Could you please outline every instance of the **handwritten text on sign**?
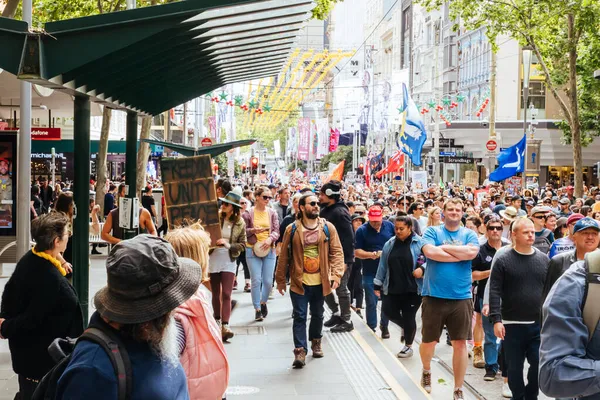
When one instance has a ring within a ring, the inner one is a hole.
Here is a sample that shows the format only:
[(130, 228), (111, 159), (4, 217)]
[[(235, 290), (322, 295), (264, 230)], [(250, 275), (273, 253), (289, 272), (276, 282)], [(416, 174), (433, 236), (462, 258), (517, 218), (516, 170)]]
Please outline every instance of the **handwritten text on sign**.
[(212, 173), (210, 156), (204, 155), (200, 156), (173, 159), (163, 159), (160, 163), (168, 221), (171, 226), (182, 225), (184, 221), (194, 222), (199, 221), (210, 234), (213, 246), (217, 240), (221, 237), (221, 233), (216, 192)]

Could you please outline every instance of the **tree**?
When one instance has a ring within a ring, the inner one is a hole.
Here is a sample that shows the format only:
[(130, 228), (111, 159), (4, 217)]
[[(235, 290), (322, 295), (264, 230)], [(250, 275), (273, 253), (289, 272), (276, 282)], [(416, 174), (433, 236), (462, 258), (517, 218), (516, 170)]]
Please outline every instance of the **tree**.
[(342, 0), (317, 0), (316, 5), (312, 12), (314, 18), (319, 20), (323, 20), (327, 18), (329, 14), (332, 10), (336, 3), (344, 1)]
[[(582, 147), (590, 143), (600, 132), (596, 114), (600, 101), (599, 96), (600, 84), (592, 79), (593, 70), (600, 67), (600, 41), (598, 37), (598, 21), (600, 17), (600, 2), (586, 0), (559, 1), (551, 0), (453, 0), (450, 4), (450, 16), (468, 29), (486, 27), (486, 34), (495, 47), (498, 35), (507, 35), (516, 40), (522, 45), (531, 46), (545, 77), (545, 85), (559, 104), (564, 121), (560, 125), (564, 134), (564, 142), (572, 144), (574, 159), (575, 181), (575, 195), (580, 198), (583, 193), (583, 180)], [(444, 0), (420, 0), (428, 8), (439, 8)]]
[[(353, 146), (339, 146), (337, 150), (328, 154), (321, 159), (320, 165), (321, 171), (327, 171), (330, 163), (337, 164), (343, 160), (347, 161), (344, 166), (344, 174), (350, 172), (352, 168), (352, 154)], [(361, 157), (366, 156), (366, 150), (364, 146), (361, 149)]]

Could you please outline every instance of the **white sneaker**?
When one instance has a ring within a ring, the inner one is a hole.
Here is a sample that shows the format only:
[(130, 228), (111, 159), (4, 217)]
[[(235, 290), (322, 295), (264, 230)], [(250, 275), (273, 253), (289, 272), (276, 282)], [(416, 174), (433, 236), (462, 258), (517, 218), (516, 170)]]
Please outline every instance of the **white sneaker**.
[(271, 290), (268, 298), (271, 300), (273, 300), (275, 297), (275, 287), (273, 287), (272, 290)]
[(502, 396), (505, 398), (512, 398), (512, 393), (509, 387), (508, 382), (504, 382), (502, 388)]

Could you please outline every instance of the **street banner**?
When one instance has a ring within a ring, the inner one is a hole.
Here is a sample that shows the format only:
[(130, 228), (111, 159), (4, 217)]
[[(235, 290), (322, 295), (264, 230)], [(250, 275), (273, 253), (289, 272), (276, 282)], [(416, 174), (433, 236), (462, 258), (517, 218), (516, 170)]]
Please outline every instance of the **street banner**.
[(425, 191), (428, 187), (427, 180), (427, 171), (411, 171), (412, 191), (416, 193), (421, 193)]
[(210, 235), (212, 243), (210, 247), (215, 247), (217, 240), (221, 238), (221, 230), (219, 218), (219, 212), (210, 156), (206, 155), (191, 157), (162, 159), (160, 163), (163, 188), (167, 213), (167, 219), (170, 226), (177, 226), (199, 222)]
[(288, 130), (288, 136), (286, 144), (286, 152), (288, 156), (296, 155), (298, 146), (297, 143), (297, 127), (290, 127)]
[(475, 200), (477, 205), (481, 206), (483, 200), (489, 192), (489, 189), (477, 189), (479, 190), (475, 190), (474, 195)]
[(337, 150), (339, 143), (340, 133), (339, 129), (336, 128), (334, 131), (333, 127), (331, 130), (330, 128), (329, 148), (329, 152), (334, 152)]
[(278, 139), (274, 141), (274, 154), (276, 159), (280, 158), (281, 156), (281, 149), (280, 140)]
[(317, 148), (316, 159), (319, 160), (328, 154), (329, 150), (330, 140), (329, 134), (328, 119), (326, 118), (321, 118), (316, 120), (317, 133), (318, 139), (317, 137), (318, 144)]
[(210, 136), (216, 143), (217, 139), (217, 127), (216, 116), (209, 116), (208, 119), (209, 128), (210, 132)]
[(297, 152), (299, 160), (309, 160), (310, 143), (311, 144), (310, 138), (311, 128), (310, 130), (311, 123), (310, 118), (304, 118), (298, 119), (298, 135), (299, 139), (298, 144), (298, 150)]

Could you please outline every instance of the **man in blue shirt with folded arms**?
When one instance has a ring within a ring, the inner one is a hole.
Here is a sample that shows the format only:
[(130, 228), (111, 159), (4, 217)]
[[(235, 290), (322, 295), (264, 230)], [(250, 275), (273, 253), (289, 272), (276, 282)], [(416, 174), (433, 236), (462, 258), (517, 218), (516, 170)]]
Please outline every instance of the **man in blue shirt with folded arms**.
[(423, 366), (421, 385), (427, 392), (431, 393), (431, 363), (436, 345), (445, 325), (453, 345), (453, 367), (455, 384), (454, 393), (454, 400), (464, 400), (462, 388), (468, 360), (466, 342), (472, 335), (472, 326), (473, 306), (471, 290), (471, 260), (475, 258), (479, 251), (478, 239), (474, 232), (461, 226), (461, 219), (463, 215), (463, 202), (457, 198), (451, 198), (444, 205), (444, 225), (428, 227), (423, 236), (422, 252), (427, 258), (427, 268), (424, 279), (422, 294), (423, 298), (422, 309), (422, 343), (420, 347), (420, 353)]

